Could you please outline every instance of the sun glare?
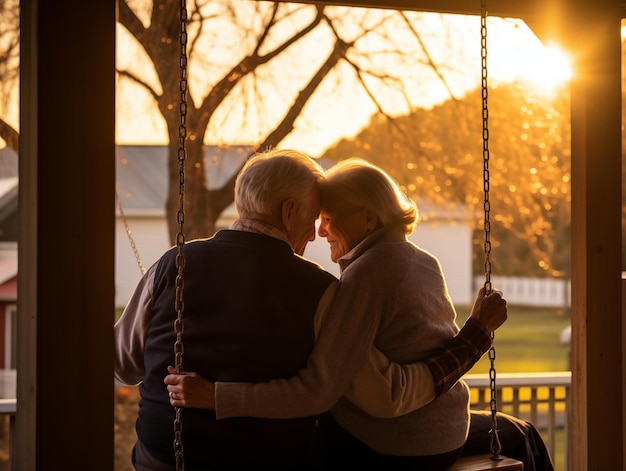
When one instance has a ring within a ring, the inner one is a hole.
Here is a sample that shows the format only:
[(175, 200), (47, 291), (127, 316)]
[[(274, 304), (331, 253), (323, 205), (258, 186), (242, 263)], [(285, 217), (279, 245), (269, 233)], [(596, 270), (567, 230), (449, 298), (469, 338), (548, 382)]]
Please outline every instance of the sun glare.
[(545, 48), (544, 57), (540, 59), (539, 64), (543, 69), (541, 74), (549, 81), (558, 82), (562, 82), (570, 80), (572, 72), (570, 59), (565, 52), (555, 45), (550, 45)]
[(554, 43), (542, 43), (527, 25), (520, 21), (515, 23), (504, 21), (493, 23), (492, 38), (490, 48), (493, 53), (489, 64), (491, 71), (490, 75), (497, 81), (526, 81), (538, 92), (546, 94), (552, 93), (557, 87), (571, 79), (572, 69), (570, 59), (564, 50)]
[(555, 45), (537, 47), (533, 54), (527, 58), (520, 72), (521, 78), (528, 80), (539, 92), (550, 93), (555, 90), (558, 86), (570, 80), (572, 72), (570, 59), (564, 51)]

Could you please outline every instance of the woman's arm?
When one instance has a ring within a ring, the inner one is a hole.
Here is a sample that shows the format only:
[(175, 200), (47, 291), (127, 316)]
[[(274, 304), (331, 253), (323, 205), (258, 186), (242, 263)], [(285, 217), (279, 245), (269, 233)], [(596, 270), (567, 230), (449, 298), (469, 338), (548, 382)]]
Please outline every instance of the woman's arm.
[(433, 377), (430, 370), (426, 364), (422, 362), (404, 365), (393, 363), (381, 352), (377, 348), (373, 347), (370, 352), (367, 361), (355, 376), (349, 388), (345, 394), (346, 398), (370, 415), (382, 418), (391, 418), (403, 415), (422, 407), (435, 399), (435, 387)]
[(290, 418), (314, 415), (328, 411), (347, 390), (354, 377), (366, 360), (379, 326), (384, 294), (368, 285), (367, 279), (360, 283), (345, 277), (337, 284), (335, 293), (327, 293), (321, 302), (316, 315), (322, 315), (324, 320), (314, 347), (308, 358), (306, 367), (290, 378), (278, 379), (263, 383), (233, 383), (215, 382), (215, 407), (217, 418), (240, 416), (249, 416), (271, 418)]
[(390, 362), (387, 357), (375, 348), (370, 351), (368, 360), (355, 377), (345, 396), (370, 415), (383, 418), (391, 418), (409, 413), (425, 405), (448, 390), (467, 373), (491, 346), (491, 333), (507, 320), (507, 306), (499, 291), (492, 292), (489, 296), (485, 296), (485, 291), (482, 287), (477, 296), (470, 317), (456, 336), (447, 341), (443, 346), (433, 351), (421, 362), (403, 365)]
[[(313, 349), (304, 368), (291, 378), (276, 379), (262, 383), (243, 383), (215, 382), (215, 399), (204, 401), (204, 406), (211, 407), (212, 401), (218, 418), (249, 416), (268, 418), (292, 418), (320, 414), (329, 410), (347, 390), (353, 378), (367, 358), (379, 325), (383, 294), (369, 285), (365, 279), (363, 283), (345, 282), (345, 278), (328, 289), (319, 304), (316, 315), (321, 315), (324, 321)], [(169, 389), (179, 400), (172, 398), (174, 405), (188, 407), (199, 406), (185, 401), (189, 394), (183, 389), (186, 385), (184, 375), (170, 375), (164, 379)], [(199, 381), (192, 381), (197, 386)]]
[[(285, 418), (313, 415), (327, 410), (343, 394), (368, 414), (379, 417), (395, 417), (406, 414), (425, 405), (451, 388), (481, 357), (491, 346), (490, 331), (498, 328), (507, 318), (506, 302), (498, 291), (483, 299), (485, 291), (481, 290), (477, 298), (471, 315), (459, 333), (421, 362), (403, 365), (390, 362), (383, 354), (372, 346), (365, 353), (367, 358), (357, 372), (349, 373), (342, 379), (331, 373), (345, 371), (346, 361), (342, 359), (338, 365), (329, 364), (329, 358), (316, 346), (308, 366), (293, 378), (275, 380), (265, 383), (212, 383), (196, 375), (170, 375), (165, 379), (169, 391), (175, 395), (171, 399), (172, 406), (185, 407), (215, 408), (218, 412), (218, 418), (240, 415)], [(333, 344), (333, 339), (347, 338), (344, 333), (332, 334), (337, 327), (325, 326), (320, 333), (319, 343), (328, 344), (326, 348)], [(295, 395), (278, 402), (277, 396), (291, 393)], [(301, 403), (302, 397), (310, 399), (310, 404)], [(335, 388), (332, 383), (333, 377), (337, 381)]]
[(370, 415), (382, 418), (392, 418), (407, 414), (427, 404), (454, 386), (475, 364), (491, 346), (491, 336), (474, 318), (470, 317), (459, 333), (440, 348), (433, 352), (421, 362), (402, 365), (391, 362), (381, 352), (374, 348), (370, 353), (368, 361), (355, 377), (345, 396)]

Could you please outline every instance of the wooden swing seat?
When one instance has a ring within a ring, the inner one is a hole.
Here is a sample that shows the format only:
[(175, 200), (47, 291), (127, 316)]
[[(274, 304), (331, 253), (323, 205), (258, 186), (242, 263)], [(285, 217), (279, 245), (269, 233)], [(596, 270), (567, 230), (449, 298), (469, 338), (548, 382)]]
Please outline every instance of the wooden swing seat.
[(483, 471), (495, 469), (500, 470), (523, 471), (524, 467), (522, 462), (511, 458), (504, 457), (500, 460), (495, 460), (491, 459), (492, 454), (483, 454), (479, 455), (462, 457), (447, 471)]

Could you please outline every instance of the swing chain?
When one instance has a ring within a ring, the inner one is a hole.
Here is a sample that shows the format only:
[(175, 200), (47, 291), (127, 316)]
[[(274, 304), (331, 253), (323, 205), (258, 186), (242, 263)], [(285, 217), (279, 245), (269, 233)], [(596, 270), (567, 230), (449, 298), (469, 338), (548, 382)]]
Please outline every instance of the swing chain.
[[(490, 229), (490, 179), (489, 166), (490, 154), (489, 149), (488, 104), (487, 63), (487, 15), (486, 0), (481, 0), (481, 78), (482, 100), (482, 120), (483, 158), (484, 204), (484, 229), (485, 239), (484, 243), (485, 261), (485, 288), (486, 294), (490, 294), (492, 290), (491, 277), (491, 265), (490, 256), (491, 252)], [(501, 446), (498, 435), (497, 424), (497, 405), (496, 372), (495, 364), (496, 354), (494, 343), (494, 333), (491, 332), (491, 346), (489, 350), (490, 367), (489, 372), (491, 399), (490, 404), (492, 419), (492, 428), (490, 432), (490, 446), (493, 460), (501, 460)]]
[(487, 74), (487, 53), (486, 0), (481, 0), (481, 65), (482, 115), (483, 162), (484, 208), (484, 232), (485, 236), (484, 247), (485, 259), (484, 266), (486, 279), (485, 282), (486, 294), (491, 293), (491, 266), (490, 255), (491, 251), (490, 232), (490, 199), (489, 195), (490, 187), (489, 161), (490, 157), (488, 141), (489, 139), (488, 116), (488, 97)]
[[(184, 247), (185, 237), (183, 229), (185, 216), (184, 209), (184, 198), (186, 149), (185, 144), (187, 132), (186, 126), (187, 112), (187, 89), (188, 85), (187, 76), (187, 34), (186, 29), (187, 15), (186, 0), (180, 0), (180, 43), (181, 47), (180, 64), (180, 104), (179, 108), (180, 114), (178, 159), (179, 163), (179, 202), (177, 216), (179, 230), (176, 240), (176, 244), (178, 251), (176, 259), (177, 276), (176, 283), (175, 306), (177, 314), (177, 318), (174, 323), (174, 330), (176, 337), (174, 347), (176, 375), (182, 373), (182, 358), (184, 350), (182, 339), (182, 334), (184, 330), (183, 320), (184, 300), (183, 296), (184, 284), (183, 269), (185, 265)], [(173, 444), (175, 453), (177, 471), (184, 471), (184, 461), (182, 433), (181, 407), (175, 407), (174, 436)]]
[(143, 264), (140, 256), (130, 228), (129, 224), (122, 206), (121, 200), (118, 193), (117, 188), (116, 189), (116, 199), (118, 207), (119, 212), (123, 222), (128, 239), (132, 249), (140, 270), (142, 276), (147, 272)]

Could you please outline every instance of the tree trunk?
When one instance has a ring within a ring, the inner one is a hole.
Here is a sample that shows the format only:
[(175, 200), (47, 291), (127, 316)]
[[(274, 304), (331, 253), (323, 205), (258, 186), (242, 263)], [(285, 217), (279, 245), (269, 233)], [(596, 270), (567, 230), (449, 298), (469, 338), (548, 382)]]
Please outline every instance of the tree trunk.
[[(204, 158), (204, 150), (201, 140), (197, 139), (187, 141), (185, 145), (186, 157), (182, 172), (178, 156), (179, 150), (178, 140), (170, 139), (169, 152), (169, 183), (167, 203), (168, 229), (170, 239), (175, 245), (180, 228), (180, 221), (183, 221), (183, 233), (186, 240), (209, 237), (214, 235), (217, 217), (211, 209), (210, 200), (210, 193), (207, 187), (207, 182)], [(184, 192), (182, 212), (180, 206), (181, 172), (183, 176)]]

